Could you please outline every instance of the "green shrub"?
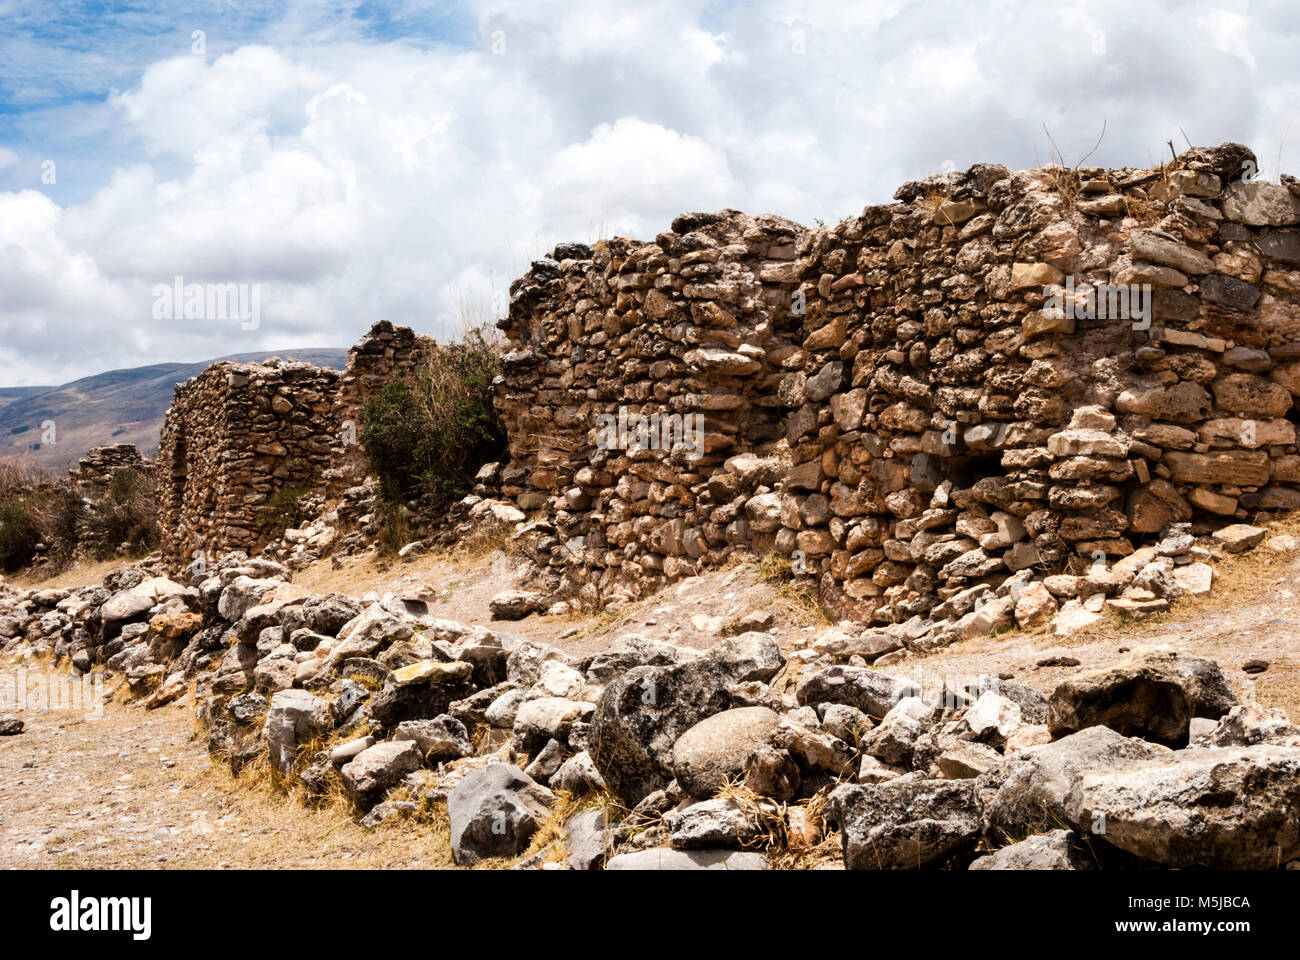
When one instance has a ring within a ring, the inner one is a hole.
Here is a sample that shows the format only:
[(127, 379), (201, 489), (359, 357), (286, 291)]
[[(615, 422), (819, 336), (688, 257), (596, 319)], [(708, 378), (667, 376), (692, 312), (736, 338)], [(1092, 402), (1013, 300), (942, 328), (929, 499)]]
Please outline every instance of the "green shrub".
[(498, 457), (504, 449), (505, 433), (492, 404), (492, 381), (499, 371), (498, 352), (480, 328), (473, 328), (459, 342), (439, 348), (424, 368), (405, 378), (391, 380), (362, 404), (360, 439), (374, 476), (379, 482), (381, 497), (391, 505), (418, 496), (428, 496), (438, 510), (472, 488), (474, 475), (481, 464)]
[(19, 495), (11, 495), (0, 502), (0, 569), (9, 572), (25, 566), (33, 557), (39, 536), (29, 516), (26, 498)]
[(159, 545), (156, 480), (152, 472), (124, 466), (115, 471), (104, 498), (92, 506), (86, 519), (84, 540), (92, 553), (101, 559), (114, 555), (120, 545), (125, 544), (130, 553), (145, 553)]

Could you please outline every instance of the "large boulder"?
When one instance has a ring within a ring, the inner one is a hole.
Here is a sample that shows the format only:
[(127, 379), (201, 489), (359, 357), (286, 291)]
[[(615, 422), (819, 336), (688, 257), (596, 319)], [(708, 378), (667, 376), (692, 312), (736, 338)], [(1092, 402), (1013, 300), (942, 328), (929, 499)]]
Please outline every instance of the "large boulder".
[(382, 799), (387, 792), (407, 775), (421, 768), (423, 764), (422, 754), (413, 740), (392, 740), (378, 743), (364, 750), (342, 767), (341, 773), (344, 785), (358, 809), (364, 812), (369, 810)]
[(258, 653), (254, 645), (241, 643), (236, 643), (229, 647), (219, 662), (210, 686), (214, 692), (236, 694), (244, 692), (255, 684), (255, 671), (258, 660)]
[(473, 670), (472, 664), (461, 661), (446, 662), (427, 660), (417, 662), (393, 671), (383, 687), (373, 698), (370, 706), (371, 716), (376, 723), (386, 728), (393, 728), (408, 720), (432, 719), (448, 712), (452, 703), (474, 693), (471, 681)]
[(1004, 847), (992, 854), (978, 858), (969, 866), (970, 870), (1089, 870), (1096, 866), (1078, 846), (1075, 833), (1068, 830), (1059, 829), (1043, 834), (1033, 835), (1022, 841)]
[(663, 666), (691, 659), (698, 655), (696, 651), (678, 647), (664, 641), (633, 634), (619, 637), (603, 651), (594, 657), (588, 667), (587, 678), (593, 682), (604, 684), (636, 666)]
[(874, 719), (882, 719), (902, 698), (922, 696), (919, 684), (863, 667), (845, 666), (833, 666), (814, 674), (796, 689), (796, 700), (802, 705), (816, 705), (824, 703), (840, 703), (855, 707)]
[(1175, 868), (1246, 869), (1277, 868), (1300, 855), (1300, 749), (1263, 744), (1249, 747), (1221, 748), (1191, 748), (1133, 766), (1084, 774), (1076, 781), (1064, 805), (1070, 821), (1136, 856)]
[(1137, 736), (1174, 747), (1186, 746), (1192, 717), (1218, 720), (1238, 702), (1219, 666), (1214, 661), (1180, 652), (1169, 646), (1143, 646), (1134, 651), (1125, 661), (1107, 668), (1082, 672), (1058, 685), (1049, 698), (1047, 724), (1053, 735), (1058, 737), (1096, 725), (1105, 725), (1127, 736)]
[(551, 740), (566, 741), (575, 723), (588, 718), (595, 708), (593, 704), (583, 701), (576, 701), (558, 697), (542, 697), (521, 703), (512, 729), (523, 750), (531, 754)]
[(719, 798), (702, 801), (665, 813), (663, 817), (663, 826), (669, 833), (669, 842), (676, 848), (707, 848), (738, 847), (751, 845), (762, 837), (762, 825), (757, 815), (743, 808), (731, 799)]
[(285, 773), (289, 772), (298, 753), (298, 746), (324, 735), (334, 726), (334, 718), (329, 709), (329, 702), (312, 695), (303, 689), (283, 689), (271, 698), (263, 728), (271, 762)]
[(1251, 746), (1260, 743), (1271, 743), (1284, 746), (1300, 747), (1300, 729), (1291, 723), (1285, 710), (1251, 703), (1236, 706), (1230, 712), (1220, 719), (1217, 725), (1200, 736), (1193, 737), (1191, 746), (1207, 747)]
[(532, 686), (541, 678), (544, 665), (551, 662), (557, 662), (570, 667), (576, 666), (576, 660), (558, 648), (538, 641), (528, 640), (521, 640), (511, 646), (507, 661), (507, 679), (524, 687)]
[(340, 629), (337, 642), (316, 672), (317, 677), (328, 677), (346, 660), (359, 657), (371, 658), (389, 645), (411, 638), (414, 632), (410, 623), (394, 615), (376, 603), (348, 622)]
[(589, 870), (598, 868), (605, 858), (611, 839), (605, 809), (588, 809), (573, 815), (565, 824), (565, 843), (569, 854), (567, 860), (570, 867), (576, 870)]
[(780, 721), (779, 715), (765, 707), (744, 707), (724, 711), (707, 718), (694, 725), (677, 740), (672, 752), (672, 768), (679, 785), (689, 795), (699, 798), (710, 798), (730, 781), (743, 777), (745, 762), (757, 746), (764, 741)]
[(835, 789), (827, 800), (826, 817), (841, 827), (844, 862), (847, 869), (917, 869), (946, 859), (973, 846), (981, 831), (974, 780), (898, 780), (878, 785), (843, 784)]
[(324, 595), (308, 597), (302, 604), (302, 612), (305, 624), (311, 630), (316, 633), (335, 637), (345, 625), (362, 613), (362, 605), (356, 600), (341, 593), (329, 593)]
[(980, 777), (978, 783), (986, 832), (996, 843), (1020, 838), (1029, 832), (1059, 826), (1066, 821), (1065, 801), (1076, 779), (1084, 773), (1128, 765), (1169, 755), (1170, 749), (1138, 738), (1127, 738), (1107, 727), (1093, 726), (1049, 744), (1029, 748), (1018, 753), (1004, 765)]
[(106, 626), (136, 619), (151, 609), (156, 601), (147, 593), (134, 589), (121, 591), (111, 596), (100, 607), (101, 620)]
[(928, 727), (933, 709), (918, 697), (906, 697), (895, 704), (876, 727), (864, 735), (858, 745), (863, 754), (873, 757), (886, 764), (910, 766), (917, 741)]
[(435, 763), (472, 755), (474, 751), (465, 726), (454, 717), (445, 714), (431, 719), (411, 720), (401, 722), (394, 734), (393, 740), (412, 740), (428, 762)]
[(608, 788), (587, 751), (583, 750), (564, 761), (552, 778), (549, 785), (578, 796), (591, 791), (601, 791)]
[(766, 682), (772, 679), (786, 663), (776, 641), (769, 633), (750, 631), (721, 641), (707, 651), (706, 657), (724, 666), (735, 683), (754, 681)]
[(269, 579), (256, 579), (242, 575), (234, 578), (222, 591), (218, 603), (218, 612), (223, 619), (233, 623), (241, 619), (248, 610), (258, 605), (277, 588), (282, 585), (282, 581)]
[(611, 790), (626, 802), (635, 803), (652, 791), (664, 787), (672, 778), (672, 750), (679, 737), (699, 722), (730, 707), (729, 685), (771, 677), (779, 667), (780, 654), (774, 639), (765, 634), (745, 634), (743, 644), (720, 644), (702, 656), (676, 665), (635, 667), (606, 685), (592, 717), (588, 752)]
[(540, 823), (546, 819), (557, 798), (552, 792), (534, 781), (516, 767), (507, 763), (493, 762), (466, 775), (453, 789), (447, 802), (453, 857), (459, 865), (471, 865), (485, 858), (514, 856), (525, 849)]

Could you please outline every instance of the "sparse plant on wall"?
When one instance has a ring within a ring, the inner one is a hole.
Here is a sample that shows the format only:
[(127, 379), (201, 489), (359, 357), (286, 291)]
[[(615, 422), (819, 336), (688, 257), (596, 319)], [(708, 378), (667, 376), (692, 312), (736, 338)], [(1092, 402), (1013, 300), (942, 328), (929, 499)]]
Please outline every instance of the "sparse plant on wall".
[(492, 403), (492, 384), (499, 371), (498, 348), (482, 327), (473, 327), (457, 342), (438, 348), (425, 365), (407, 377), (391, 380), (365, 402), (361, 412), (360, 439), (384, 500), (392, 504), (419, 497), (429, 497), (438, 508), (470, 489), (477, 467), (500, 454), (506, 436)]
[(91, 506), (86, 522), (86, 540), (92, 552), (101, 557), (114, 555), (123, 544), (130, 553), (144, 553), (158, 545), (156, 481), (151, 471), (125, 467), (115, 471), (105, 497)]
[(259, 520), (265, 533), (272, 539), (282, 536), (286, 530), (302, 525), (311, 519), (310, 512), (306, 505), (311, 492), (302, 488), (283, 488), (271, 494), (260, 511)]

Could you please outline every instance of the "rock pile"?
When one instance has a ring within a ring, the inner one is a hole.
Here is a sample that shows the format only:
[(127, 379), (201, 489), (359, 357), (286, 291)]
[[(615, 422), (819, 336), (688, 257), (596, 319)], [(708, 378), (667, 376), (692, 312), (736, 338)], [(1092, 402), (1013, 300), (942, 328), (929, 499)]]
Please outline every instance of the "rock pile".
[[(1142, 647), (1111, 667), (1076, 673), (1046, 695), (1024, 684), (988, 676), (946, 680), (941, 692), (869, 667), (835, 662), (835, 653), (788, 660), (771, 634), (751, 630), (698, 651), (640, 635), (623, 635), (594, 657), (576, 659), (555, 646), (433, 616), (419, 597), (389, 594), (360, 601), (337, 593), (285, 599), (286, 568), (236, 554), (223, 559), (203, 582), (187, 587), (137, 568), (113, 573), (102, 586), (71, 590), (5, 591), (0, 599), (0, 643), (6, 654), (68, 657), (75, 672), (108, 669), (147, 707), (160, 706), (194, 690), (212, 754), (236, 771), (259, 762), (309, 795), (345, 792), (368, 827), (445, 807), (453, 856), (459, 865), (512, 857), (518, 867), (590, 869), (756, 869), (840, 860), (851, 869), (973, 868), (1273, 868), (1300, 860), (1300, 732), (1282, 711), (1240, 701), (1217, 663), (1164, 646)], [(814, 643), (832, 647), (846, 636), (830, 631)]]

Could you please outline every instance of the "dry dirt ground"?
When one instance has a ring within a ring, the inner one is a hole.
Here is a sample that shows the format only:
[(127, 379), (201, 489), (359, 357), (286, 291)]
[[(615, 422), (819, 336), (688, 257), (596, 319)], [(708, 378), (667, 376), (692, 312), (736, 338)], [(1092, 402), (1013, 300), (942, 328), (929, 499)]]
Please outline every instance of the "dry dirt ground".
[[(65, 711), (25, 714), (25, 733), (0, 739), (0, 867), (397, 868), (440, 867), (450, 863), (444, 824), (410, 823), (368, 831), (355, 824), (340, 805), (313, 810), (277, 793), (263, 780), (237, 780), (208, 760), (203, 739), (195, 736), (193, 700), (189, 697), (150, 713), (130, 704), (109, 702), (100, 717)], [(1045, 692), (1075, 670), (1106, 665), (1140, 643), (1167, 642), (1220, 661), (1238, 692), (1300, 715), (1300, 553), (1261, 549), (1219, 564), (1220, 579), (1211, 598), (1178, 602), (1169, 613), (1136, 624), (1109, 619), (1069, 639), (1013, 632), (956, 645), (936, 654), (894, 665), (889, 671), (919, 679), (928, 691), (940, 689), (945, 678), (1008, 674)], [(622, 633), (645, 633), (693, 646), (708, 646), (740, 615), (767, 608), (778, 614), (773, 631), (789, 653), (827, 625), (784, 590), (766, 584), (751, 563), (686, 582), (614, 614), (593, 618), (532, 617), (515, 624), (492, 624), (495, 628), (555, 643), (583, 656), (599, 650)], [(327, 562), (295, 577), (294, 591), (392, 591), (425, 597), (436, 616), (488, 624), (488, 600), (518, 581), (519, 572), (500, 557), (433, 557), (391, 566), (362, 560), (334, 570)], [(1266, 672), (1250, 677), (1240, 667), (1253, 658), (1270, 662)], [(1036, 666), (1051, 657), (1075, 658), (1080, 666)], [(103, 576), (97, 571), (81, 571), (83, 583)], [(62, 583), (78, 582), (74, 572), (59, 577)]]

